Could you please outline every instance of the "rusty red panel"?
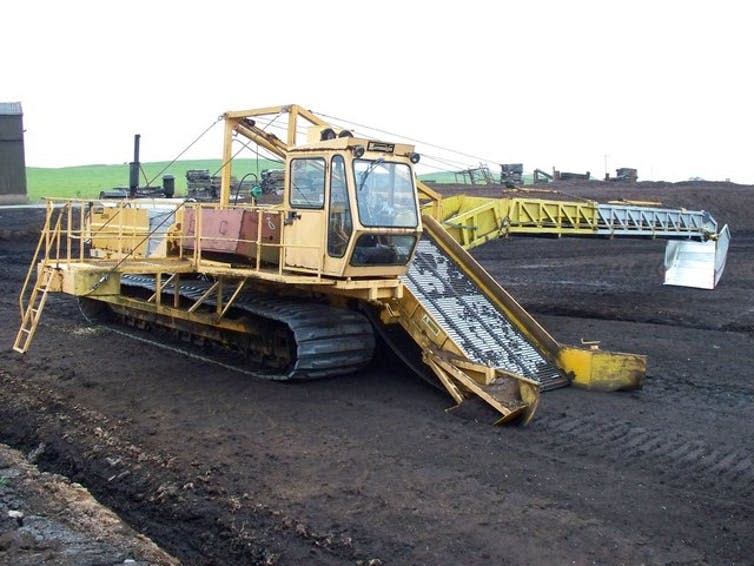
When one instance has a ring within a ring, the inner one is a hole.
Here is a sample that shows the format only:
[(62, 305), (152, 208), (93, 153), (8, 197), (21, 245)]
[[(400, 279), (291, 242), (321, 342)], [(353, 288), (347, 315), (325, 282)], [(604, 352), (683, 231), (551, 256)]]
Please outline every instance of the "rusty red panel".
[[(203, 251), (238, 254), (248, 257), (255, 257), (258, 231), (259, 212), (236, 209), (201, 209), (201, 230), (202, 242), (201, 247)], [(281, 239), (280, 215), (276, 212), (263, 212), (262, 217), (262, 243), (280, 243)], [(195, 241), (195, 209), (187, 209), (184, 214), (183, 241), (183, 247), (187, 249), (193, 249)]]
[[(243, 211), (234, 209), (201, 209), (201, 224), (202, 250), (209, 251), (231, 253), (235, 253), (238, 243)], [(193, 210), (187, 210), (184, 216), (184, 234), (188, 239), (184, 241), (184, 247), (191, 249), (194, 247), (195, 222)]]
[[(238, 253), (251, 257), (255, 255), (257, 237), (259, 232), (258, 227), (260, 214), (256, 211), (245, 211), (243, 218), (240, 232), (242, 241), (237, 248)], [(276, 212), (262, 212), (262, 222), (261, 243), (280, 243), (280, 214)]]

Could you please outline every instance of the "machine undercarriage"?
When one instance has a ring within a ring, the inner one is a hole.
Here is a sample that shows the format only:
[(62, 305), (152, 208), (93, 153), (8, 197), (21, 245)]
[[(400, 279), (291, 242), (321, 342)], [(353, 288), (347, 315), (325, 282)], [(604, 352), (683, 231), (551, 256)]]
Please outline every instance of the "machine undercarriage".
[[(117, 303), (111, 303), (111, 308), (123, 316), (128, 316), (209, 340), (240, 353), (248, 360), (249, 367), (268, 379), (293, 381), (319, 378), (352, 373), (366, 366), (372, 360), (375, 344), (371, 323), (357, 311), (333, 306), (324, 302), (287, 297), (261, 296), (256, 293), (240, 293), (226, 315), (226, 320), (235, 325), (237, 329), (222, 329), (217, 326), (216, 304), (213, 298), (207, 298), (202, 307), (190, 313), (189, 308), (212, 286), (208, 280), (184, 280), (179, 287), (180, 306), (170, 314), (159, 314), (147, 300), (156, 290), (156, 279), (150, 276), (123, 275), (121, 282), (122, 293)], [(163, 290), (168, 300), (175, 294), (174, 287)], [(226, 301), (230, 298), (232, 288), (223, 294)], [(131, 298), (126, 303), (121, 300), (126, 297)]]

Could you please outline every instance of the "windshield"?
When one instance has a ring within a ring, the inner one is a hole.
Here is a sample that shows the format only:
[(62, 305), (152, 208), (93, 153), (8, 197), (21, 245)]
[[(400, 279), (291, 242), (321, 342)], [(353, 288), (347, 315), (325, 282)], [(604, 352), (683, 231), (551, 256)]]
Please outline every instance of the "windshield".
[(418, 226), (418, 218), (412, 170), (406, 163), (388, 162), (382, 159), (372, 160), (357, 159), (353, 162), (358, 214), (362, 225), (370, 227), (400, 227), (411, 228)]

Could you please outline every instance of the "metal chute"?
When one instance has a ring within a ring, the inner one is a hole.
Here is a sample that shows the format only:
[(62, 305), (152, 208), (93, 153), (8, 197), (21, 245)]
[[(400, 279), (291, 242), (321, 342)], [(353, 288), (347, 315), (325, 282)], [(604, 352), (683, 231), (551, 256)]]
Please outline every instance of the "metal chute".
[(726, 224), (716, 238), (704, 242), (690, 241), (667, 241), (665, 256), (665, 284), (679, 286), (707, 289), (715, 289), (725, 268), (730, 238), (730, 230)]

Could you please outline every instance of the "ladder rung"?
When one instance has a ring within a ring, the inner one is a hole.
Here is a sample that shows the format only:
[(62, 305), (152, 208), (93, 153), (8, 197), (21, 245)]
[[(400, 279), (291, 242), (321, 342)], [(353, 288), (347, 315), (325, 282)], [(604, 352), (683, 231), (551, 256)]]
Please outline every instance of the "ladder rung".
[[(50, 291), (56, 271), (59, 267), (48, 264), (51, 259), (49, 255), (51, 243), (49, 239), (40, 271), (38, 270), (36, 281), (32, 285), (28, 303), (22, 317), (21, 325), (17, 334), (13, 349), (20, 353), (25, 353), (28, 349), (41, 318), (42, 310), (46, 302), (47, 295)], [(60, 223), (63, 216), (63, 209), (60, 210), (56, 227), (53, 232), (49, 232), (50, 222), (50, 217), (48, 216), (39, 244), (41, 248), (45, 234), (60, 238)], [(37, 260), (36, 253), (32, 265), (29, 269), (29, 277)], [(55, 259), (51, 260), (55, 265)]]

